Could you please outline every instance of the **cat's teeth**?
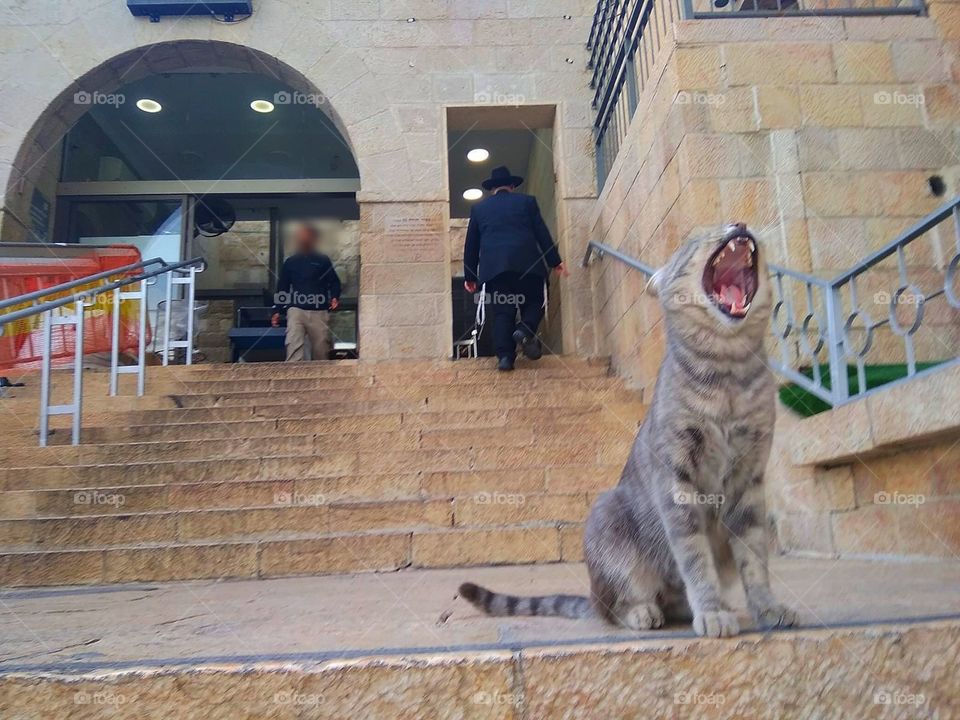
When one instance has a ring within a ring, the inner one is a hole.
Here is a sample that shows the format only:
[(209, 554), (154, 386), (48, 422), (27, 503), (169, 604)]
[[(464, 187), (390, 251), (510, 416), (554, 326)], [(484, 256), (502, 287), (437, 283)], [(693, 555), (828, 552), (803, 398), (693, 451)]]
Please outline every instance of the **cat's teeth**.
[(726, 247), (727, 250), (734, 251), (736, 250), (736, 244), (735, 240), (730, 240), (727, 246)]
[(755, 252), (756, 250), (756, 246), (754, 241), (750, 239), (749, 244), (749, 248), (751, 252)]
[(719, 264), (722, 258), (724, 253), (722, 251), (720, 254), (716, 256), (712, 264), (715, 267)]

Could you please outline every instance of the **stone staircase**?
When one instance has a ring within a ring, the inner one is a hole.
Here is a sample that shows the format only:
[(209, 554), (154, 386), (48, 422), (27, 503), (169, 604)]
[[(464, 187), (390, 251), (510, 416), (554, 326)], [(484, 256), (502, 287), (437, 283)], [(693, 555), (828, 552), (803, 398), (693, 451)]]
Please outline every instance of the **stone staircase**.
[[(372, 367), (357, 363), (271, 364), (150, 368), (146, 397), (106, 399), (104, 374), (86, 374), (83, 445), (70, 446), (68, 431), (54, 432), (51, 448), (36, 448), (36, 382), (2, 400), (18, 420), (7, 428), (0, 472), (0, 586), (68, 585), (221, 578), (255, 578), (490, 564), (548, 563), (580, 559), (581, 525), (595, 494), (615, 483), (644, 408), (639, 396), (609, 375), (606, 361), (551, 356), (508, 375), (496, 374), (489, 361), (386, 363)], [(54, 394), (69, 387), (69, 376), (55, 378)]]

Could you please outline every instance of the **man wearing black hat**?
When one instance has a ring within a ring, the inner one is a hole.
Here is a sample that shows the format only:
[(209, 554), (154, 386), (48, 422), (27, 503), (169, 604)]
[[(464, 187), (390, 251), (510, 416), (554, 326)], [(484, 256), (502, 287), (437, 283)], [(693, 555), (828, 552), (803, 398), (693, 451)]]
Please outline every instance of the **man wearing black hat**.
[[(494, 319), (494, 344), (500, 371), (513, 370), (518, 343), (527, 358), (534, 360), (541, 358), (542, 348), (536, 333), (544, 314), (544, 289), (550, 266), (560, 277), (568, 274), (541, 214), (535, 197), (513, 191), (523, 182), (523, 178), (512, 175), (507, 167), (497, 167), (482, 185), (491, 194), (472, 208), (464, 248), (465, 290), (474, 294), (482, 283), (491, 302)], [(515, 322), (518, 307), (520, 312), (520, 323)]]

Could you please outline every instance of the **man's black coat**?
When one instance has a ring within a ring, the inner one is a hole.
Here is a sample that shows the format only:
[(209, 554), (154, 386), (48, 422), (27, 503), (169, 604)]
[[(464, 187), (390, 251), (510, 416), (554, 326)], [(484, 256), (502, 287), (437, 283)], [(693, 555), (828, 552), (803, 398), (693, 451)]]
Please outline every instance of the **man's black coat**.
[(548, 270), (561, 264), (560, 256), (540, 212), (536, 199), (532, 196), (514, 192), (500, 192), (481, 201), (472, 208), (466, 238), (464, 253), (465, 280), (484, 283), (505, 272), (546, 277)]

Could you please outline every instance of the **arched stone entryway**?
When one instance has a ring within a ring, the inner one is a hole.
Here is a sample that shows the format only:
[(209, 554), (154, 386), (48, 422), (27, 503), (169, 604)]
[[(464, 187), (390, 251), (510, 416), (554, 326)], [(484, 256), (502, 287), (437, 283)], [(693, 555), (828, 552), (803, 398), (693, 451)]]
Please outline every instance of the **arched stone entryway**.
[[(129, 48), (112, 57), (96, 58), (96, 53), (116, 46), (116, 38), (101, 44), (92, 41), (87, 52), (91, 67), (55, 91), (51, 87), (31, 100), (17, 117), (22, 141), (7, 165), (0, 163), (0, 183), (6, 173), (2, 228), (4, 240), (23, 240), (29, 215), (30, 189), (41, 179), (46, 159), (77, 119), (89, 108), (73, 101), (78, 93), (110, 93), (122, 85), (150, 75), (212, 69), (269, 74), (294, 90), (323, 97), (323, 111), (342, 135), (360, 170), (360, 242), (364, 265), (360, 274), (360, 342), (364, 359), (447, 356), (449, 350), (447, 341), (449, 304), (447, 223), (442, 191), (430, 187), (421, 165), (413, 171), (397, 117), (386, 106), (378, 107), (386, 91), (353, 52), (333, 43), (325, 48), (320, 41), (308, 48), (295, 41), (288, 42), (274, 55), (256, 47), (221, 41), (182, 39)], [(300, 58), (301, 71), (283, 60), (284, 56)], [(40, 110), (28, 127), (30, 109)]]

